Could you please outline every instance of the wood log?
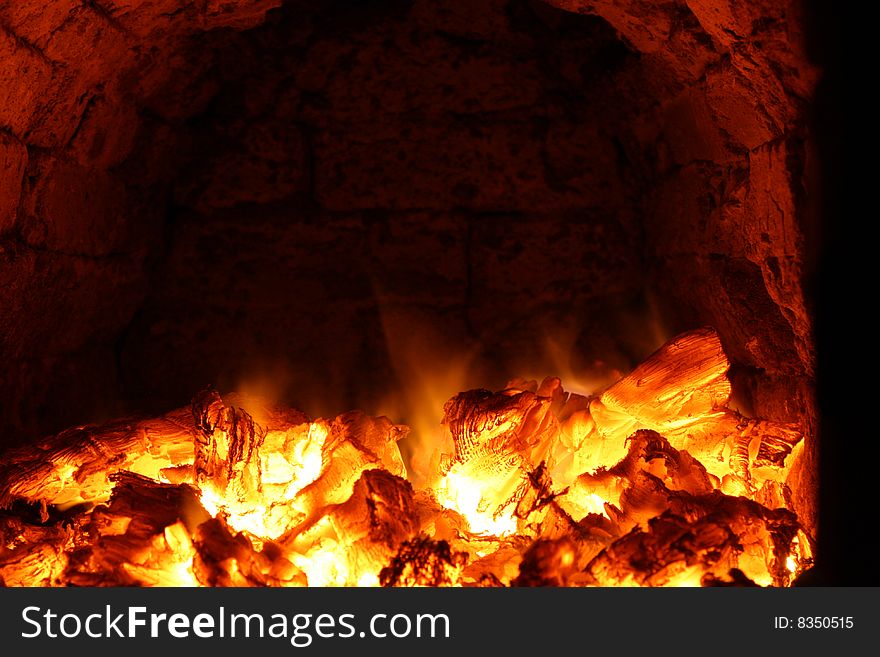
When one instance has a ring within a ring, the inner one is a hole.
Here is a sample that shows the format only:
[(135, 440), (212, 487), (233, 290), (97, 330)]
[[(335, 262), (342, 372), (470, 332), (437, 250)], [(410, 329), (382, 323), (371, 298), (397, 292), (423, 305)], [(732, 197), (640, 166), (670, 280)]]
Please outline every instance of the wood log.
[(380, 584), (385, 587), (430, 586), (434, 587), (453, 586), (457, 584), (468, 559), (467, 553), (453, 551), (446, 541), (433, 541), (426, 537), (422, 536), (405, 542), (387, 567), (382, 569), (379, 578)]
[(84, 518), (88, 522), (84, 530), (90, 541), (72, 552), (64, 577), (69, 584), (82, 586), (133, 585), (190, 585), (195, 583), (189, 570), (193, 554), (190, 537), (194, 529), (211, 517), (200, 504), (198, 491), (189, 485), (163, 484), (135, 473), (117, 472), (110, 477), (115, 484), (108, 504), (98, 506)]
[[(86, 502), (96, 503), (108, 500), (113, 485), (109, 477), (115, 472), (128, 471), (160, 481), (170, 475), (180, 483), (193, 480), (186, 470), (192, 470), (195, 454), (194, 445), (200, 434), (191, 407), (185, 407), (155, 418), (136, 417), (107, 423), (73, 428), (31, 444), (5, 452), (0, 463), (0, 509), (9, 507), (16, 499), (65, 508)], [(309, 418), (301, 412), (269, 403), (263, 399), (233, 393), (226, 396), (224, 405), (230, 407), (241, 406), (246, 408), (267, 432), (284, 432), (309, 422)]]
[[(796, 425), (744, 417), (728, 408), (732, 388), (727, 375), (730, 365), (716, 332), (711, 327), (680, 334), (668, 342), (635, 369), (592, 400), (589, 407), (590, 422), (582, 422), (582, 435), (573, 439), (581, 448), (576, 455), (575, 469), (579, 475), (616, 462), (626, 453), (626, 439), (639, 429), (651, 429), (663, 435), (675, 449), (686, 450), (719, 479), (731, 474), (737, 476), (750, 490), (769, 479), (783, 483), (794, 462), (788, 456), (803, 437), (803, 430)], [(754, 468), (761, 468), (760, 477), (752, 484)]]
[(0, 464), (0, 508), (7, 507), (16, 500), (25, 500), (63, 508), (86, 502), (95, 503), (107, 500), (113, 487), (109, 476), (118, 471), (129, 471), (156, 479), (163, 468), (192, 463), (195, 429), (189, 410), (181, 409), (160, 418), (123, 420), (96, 426), (77, 427), (41, 441), (6, 452)]
[(64, 584), (63, 574), (68, 562), (66, 551), (73, 545), (75, 529), (60, 520), (47, 525), (35, 524), (38, 520), (26, 522), (17, 515), (7, 512), (0, 512), (0, 586), (58, 586)]
[(242, 408), (226, 405), (216, 390), (208, 389), (197, 395), (192, 404), (192, 413), (197, 430), (194, 443), (194, 475), (196, 483), (201, 487), (209, 483), (221, 495), (230, 484), (238, 484), (237, 496), (241, 497), (257, 492), (262, 485), (259, 452), (265, 438), (265, 429), (255, 422), (249, 413)]
[(409, 428), (356, 411), (314, 421), (301, 413), (251, 398), (204, 391), (187, 407), (158, 418), (136, 418), (74, 429), (8, 453), (0, 463), (0, 579), (12, 584), (289, 586), (304, 585), (583, 585), (601, 583), (656, 585), (736, 582), (731, 567), (756, 584), (786, 585), (811, 556), (794, 514), (786, 510), (785, 475), (802, 448), (797, 427), (743, 417), (726, 407), (730, 392), (726, 358), (713, 330), (700, 330), (678, 337), (609, 389), (592, 399), (566, 393), (559, 379), (513, 382), (503, 391), (472, 390), (456, 395), (444, 406), (442, 456), (426, 488), (413, 490), (397, 443)]
[(707, 518), (692, 523), (671, 513), (664, 513), (649, 520), (647, 532), (638, 527), (603, 550), (587, 567), (582, 583), (600, 586), (656, 586), (685, 585), (698, 586), (705, 575), (724, 576), (737, 565), (738, 543), (735, 533), (723, 523)]
[(519, 569), (519, 574), (510, 585), (518, 587), (559, 587), (568, 586), (572, 577), (577, 574), (577, 549), (574, 543), (567, 538), (553, 539), (541, 538), (533, 543), (524, 554)]
[(401, 544), (415, 537), (419, 530), (411, 483), (382, 469), (372, 469), (364, 472), (355, 484), (351, 495), (347, 501), (327, 511), (327, 517), (346, 556), (348, 568), (348, 580), (353, 583), (378, 581), (380, 570), (396, 555)]
[(283, 551), (274, 545), (264, 545), (262, 550), (257, 550), (249, 538), (242, 533), (231, 530), (222, 518), (212, 518), (198, 526), (193, 537), (193, 544), (196, 552), (193, 562), (193, 571), (199, 583), (205, 586), (242, 587), (286, 586), (305, 586), (309, 583), (305, 574), (283, 555)]

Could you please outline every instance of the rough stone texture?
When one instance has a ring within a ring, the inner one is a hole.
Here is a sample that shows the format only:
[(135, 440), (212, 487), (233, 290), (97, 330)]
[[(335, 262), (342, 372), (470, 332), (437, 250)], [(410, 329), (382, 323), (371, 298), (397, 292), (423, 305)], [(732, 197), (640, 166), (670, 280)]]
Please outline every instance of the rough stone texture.
[[(230, 386), (261, 373), (280, 378), (297, 403), (334, 413), (364, 400), (364, 389), (383, 395), (396, 375), (385, 342), (389, 315), (412, 316), (502, 377), (517, 364), (540, 362), (542, 341), (557, 326), (576, 328), (571, 350), (578, 363), (626, 367), (659, 342), (658, 322), (669, 332), (714, 324), (735, 364), (741, 404), (773, 420), (804, 422), (809, 439), (795, 492), (801, 515), (811, 527), (815, 437), (813, 336), (802, 284), (806, 152), (805, 115), (817, 74), (805, 61), (799, 2), (711, 0), (550, 0), (551, 7), (535, 0), (358, 3), (310, 0), (275, 9), (282, 1), (0, 0), (0, 400), (0, 442), (10, 443), (126, 410), (168, 410), (207, 382)], [(639, 304), (645, 289), (660, 319)]]
[[(202, 109), (180, 85), (186, 85), (190, 63), (170, 69), (176, 53), (191, 52), (191, 41), (207, 30), (226, 27), (246, 29), (261, 23), (267, 10), (281, 2), (145, 2), (56, 0), (42, 1), (0, 0), (0, 400), (0, 444), (16, 443), (68, 424), (111, 416), (123, 410), (118, 373), (116, 343), (145, 298), (148, 256), (161, 242), (165, 192), (171, 173), (163, 163), (174, 144), (174, 133), (158, 110), (170, 104), (176, 108), (170, 119), (179, 121)], [(211, 66), (209, 57), (194, 69), (202, 76)]]
[(27, 149), (12, 136), (0, 132), (0, 234), (12, 228), (16, 219), (23, 175), (27, 164)]
[[(517, 372), (510, 360), (539, 362), (551, 317), (577, 318), (588, 360), (626, 358), (597, 350), (608, 345), (589, 337), (607, 330), (611, 309), (641, 295), (642, 267), (636, 211), (639, 179), (626, 171), (617, 140), (631, 112), (614, 102), (615, 71), (630, 66), (632, 57), (603, 20), (542, 7), (540, 16), (528, 2), (483, 3), (389, 3), (358, 7), (322, 3), (272, 12), (264, 26), (245, 33), (218, 33), (200, 47), (217, 52), (220, 90), (202, 116), (189, 122), (179, 141), (178, 175), (174, 183), (175, 221), (167, 258), (120, 352), (130, 393), (161, 406), (180, 403), (207, 380), (234, 388), (271, 370), (288, 401), (308, 410), (365, 406), (369, 408), (412, 381), (399, 381), (393, 366), (399, 348), (386, 345), (389, 316), (418, 316), (419, 328), (443, 337), (480, 364), (487, 379), (470, 384), (501, 385)], [(446, 365), (435, 353), (420, 353), (424, 371), (443, 370)], [(606, 66), (563, 66), (562, 61), (590, 62), (602, 56)]]

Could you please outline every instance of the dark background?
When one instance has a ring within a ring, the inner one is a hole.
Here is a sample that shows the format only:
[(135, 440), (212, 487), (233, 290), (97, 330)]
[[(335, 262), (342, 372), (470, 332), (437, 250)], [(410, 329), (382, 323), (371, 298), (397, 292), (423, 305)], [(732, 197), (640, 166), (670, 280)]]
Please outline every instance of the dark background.
[(876, 351), (864, 347), (877, 338), (869, 323), (859, 320), (850, 290), (856, 281), (877, 280), (871, 262), (873, 245), (857, 240), (853, 219), (867, 200), (865, 173), (844, 157), (844, 118), (854, 126), (868, 118), (844, 85), (844, 77), (851, 79), (856, 61), (844, 53), (843, 40), (857, 38), (858, 29), (831, 2), (815, 1), (808, 4), (811, 10), (810, 51), (825, 73), (817, 91), (812, 120), (822, 163), (820, 218), (816, 242), (817, 264), (809, 280), (809, 288), (816, 296), (816, 327), (818, 358), (818, 394), (821, 436), (821, 464), (819, 552), (823, 555), (813, 576), (818, 583), (860, 586), (880, 582), (880, 570), (877, 566), (873, 521), (874, 480), (866, 464), (878, 462), (877, 441), (872, 439), (860, 409), (872, 408), (874, 390), (870, 374), (877, 366)]

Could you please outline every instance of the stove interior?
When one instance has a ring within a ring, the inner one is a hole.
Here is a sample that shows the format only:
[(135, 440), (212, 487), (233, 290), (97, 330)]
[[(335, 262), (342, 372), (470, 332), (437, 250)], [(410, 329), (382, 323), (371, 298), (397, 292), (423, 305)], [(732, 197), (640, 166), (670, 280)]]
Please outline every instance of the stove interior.
[[(0, 266), (0, 446), (9, 447), (3, 498), (21, 522), (51, 523), (78, 504), (91, 504), (88, 522), (126, 535), (139, 499), (172, 498), (170, 509), (189, 504), (185, 486), (201, 485), (200, 505), (216, 520), (196, 535), (191, 518), (149, 518), (172, 552), (223, 545), (237, 532), (250, 531), (252, 554), (272, 553), (273, 545), (312, 555), (329, 522), (339, 546), (362, 540), (342, 519), (286, 518), (282, 532), (252, 531), (236, 506), (272, 485), (267, 445), (301, 451), (287, 465), (304, 469), (293, 499), (334, 462), (327, 436), (364, 446), (360, 431), (375, 432), (377, 468), (352, 467), (345, 495), (313, 504), (389, 504), (411, 524), (392, 528), (387, 548), (336, 578), (291, 559), (289, 578), (272, 571), (271, 582), (374, 583), (390, 567), (385, 583), (573, 584), (738, 583), (722, 568), (652, 577), (618, 570), (635, 546), (608, 540), (585, 578), (582, 549), (561, 525), (593, 516), (588, 532), (626, 538), (632, 521), (666, 553), (683, 532), (708, 541), (700, 555), (734, 549), (716, 531), (693, 498), (719, 491), (796, 517), (737, 510), (763, 523), (762, 551), (784, 534), (789, 543), (745, 579), (784, 586), (811, 562), (817, 524), (818, 457), (814, 339), (804, 275), (810, 264), (810, 194), (817, 164), (807, 116), (820, 73), (807, 57), (804, 10), (798, 2), (683, 0), (666, 3), (570, 0), (218, 2), (59, 2), (21, 2), (0, 14)], [(121, 417), (132, 432), (159, 417), (186, 424), (188, 434), (160, 434), (186, 454), (156, 466), (149, 484), (131, 460), (121, 468), (100, 457), (99, 493), (84, 496), (89, 440), (106, 449)], [(647, 527), (664, 510), (641, 497), (624, 523), (620, 488), (640, 493), (641, 471), (683, 492), (676, 520)], [(225, 554), (196, 580), (240, 583), (227, 560), (253, 564), (244, 581), (265, 583), (277, 561)], [(650, 411), (633, 411), (645, 369), (673, 372), (653, 389)], [(594, 427), (620, 440), (608, 454), (579, 449)], [(492, 501), (453, 480), (477, 475), (509, 496)], [(703, 451), (683, 425), (725, 435)], [(737, 444), (752, 484), (722, 482), (735, 468)], [(10, 471), (24, 462), (45, 474), (39, 486)], [(76, 494), (63, 501), (47, 481), (74, 479)], [(417, 497), (429, 481), (434, 505), (460, 513), (456, 521)], [(134, 574), (135, 583), (181, 583)], [(210, 385), (232, 397), (198, 393)], [(610, 407), (630, 420), (602, 416)]]

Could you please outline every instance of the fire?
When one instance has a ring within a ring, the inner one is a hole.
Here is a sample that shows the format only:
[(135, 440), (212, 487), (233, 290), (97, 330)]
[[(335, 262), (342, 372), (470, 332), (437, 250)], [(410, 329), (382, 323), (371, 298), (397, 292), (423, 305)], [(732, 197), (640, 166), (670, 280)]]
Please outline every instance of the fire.
[(407, 465), (398, 444), (410, 434), (407, 426), (357, 412), (318, 419), (250, 397), (226, 397), (209, 390), (196, 397), (193, 406), (156, 419), (73, 429), (37, 446), (8, 453), (2, 468), (0, 576), (6, 585), (287, 586), (510, 585), (613, 586), (787, 585), (812, 563), (809, 541), (785, 502), (785, 481), (802, 448), (798, 427), (742, 416), (729, 408), (728, 362), (713, 330), (700, 330), (679, 336), (605, 390), (590, 397), (565, 391), (560, 380), (512, 381), (501, 391), (471, 390), (452, 395), (443, 405), (441, 422), (418, 435)]
[(466, 519), (469, 530), (475, 534), (502, 537), (514, 534), (517, 528), (516, 520), (511, 509), (501, 514), (490, 511), (489, 501), (484, 495), (484, 486), (480, 481), (458, 471), (454, 467), (433, 491), (438, 502), (444, 507), (458, 513)]
[(273, 492), (270, 498), (251, 494), (239, 496), (219, 490), (214, 484), (200, 487), (202, 505), (214, 516), (222, 513), (230, 527), (238, 531), (247, 531), (257, 542), (265, 538), (274, 539), (283, 534), (287, 527), (289, 505), (303, 488), (316, 480), (321, 472), (322, 464), (321, 451), (329, 431), (329, 425), (321, 420), (302, 425), (292, 430), (267, 433), (264, 445), (271, 451), (259, 454), (259, 467), (262, 485)]

